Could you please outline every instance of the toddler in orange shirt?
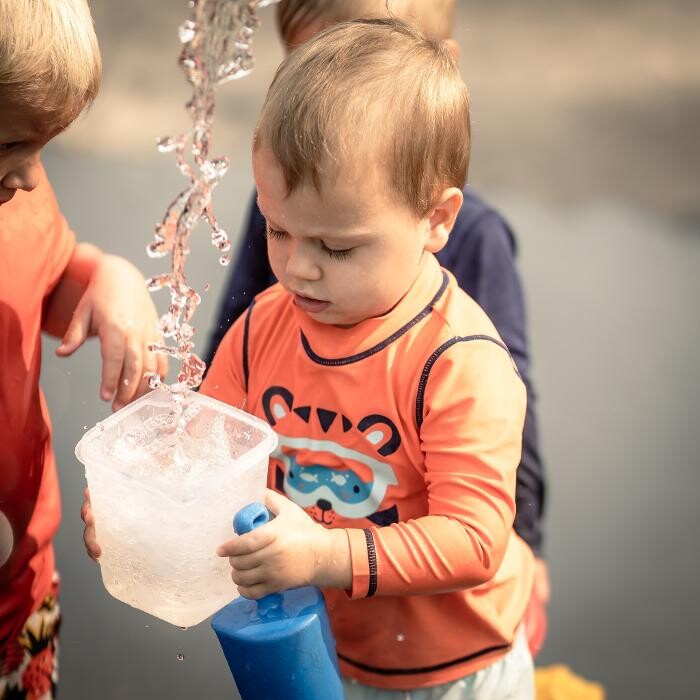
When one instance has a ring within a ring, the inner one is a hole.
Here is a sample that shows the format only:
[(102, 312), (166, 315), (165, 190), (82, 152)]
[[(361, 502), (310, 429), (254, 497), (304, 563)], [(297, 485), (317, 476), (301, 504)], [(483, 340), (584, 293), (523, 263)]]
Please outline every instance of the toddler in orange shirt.
[[(450, 48), (396, 19), (359, 19), (329, 27), (291, 53), (278, 69), (261, 114), (253, 144), (253, 168), (260, 210), (265, 217), (269, 261), (278, 283), (261, 293), (223, 338), (201, 391), (266, 419), (280, 438), (269, 464), (267, 502), (273, 521), (221, 545), (217, 553), (230, 558), (232, 577), (242, 595), (253, 598), (304, 585), (321, 586), (326, 597), (347, 698), (500, 700), (533, 698), (533, 667), (522, 624), (533, 581), (533, 553), (514, 531), (516, 469), (520, 458), (526, 392), (511, 356), (489, 318), (434, 258), (448, 239), (463, 198), (470, 148), (468, 95)], [(86, 547), (91, 556), (100, 556), (88, 500), (84, 505)]]
[(252, 151), (259, 208), (267, 222), (268, 256), (278, 283), (260, 295), (223, 339), (201, 391), (266, 419), (279, 434), (279, 446), (270, 459), (268, 505), (276, 517), (268, 524), (222, 545), (218, 554), (230, 557), (233, 579), (243, 595), (254, 598), (310, 583), (324, 588), (348, 697), (464, 698), (532, 698), (533, 666), (521, 627), (532, 584), (532, 553), (513, 530), (515, 484), (525, 409), (525, 390), (509, 353), (488, 317), (437, 262), (434, 254), (445, 245), (462, 202), (470, 149), (468, 94), (446, 43), (428, 39), (409, 25), (395, 19), (365, 19), (334, 25), (295, 50), (280, 67), (263, 106)]

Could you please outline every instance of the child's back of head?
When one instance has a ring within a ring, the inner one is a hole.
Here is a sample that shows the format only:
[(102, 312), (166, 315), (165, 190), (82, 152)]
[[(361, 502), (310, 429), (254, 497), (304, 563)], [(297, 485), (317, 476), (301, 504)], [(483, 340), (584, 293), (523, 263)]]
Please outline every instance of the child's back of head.
[(36, 121), (45, 129), (56, 131), (66, 127), (92, 102), (97, 93), (101, 75), (101, 59), (90, 13), (86, 0), (0, 0), (0, 105), (11, 105)]
[(416, 24), (428, 37), (439, 39), (447, 39), (451, 37), (455, 0), (281, 0), (277, 8), (277, 22), (280, 35), (287, 46), (291, 47), (297, 45), (321, 29), (336, 23), (361, 18), (389, 16)]
[(423, 218), (440, 189), (464, 186), (468, 166), (470, 142), (468, 94), (453, 55), (443, 42), (428, 39), (406, 22), (387, 18), (356, 20), (335, 25), (294, 51), (281, 65), (270, 88), (256, 132), (256, 146), (270, 147), (283, 172), (290, 194), (298, 186), (311, 182), (320, 194), (325, 182), (333, 182), (333, 178), (380, 172), (388, 195), (395, 197)]

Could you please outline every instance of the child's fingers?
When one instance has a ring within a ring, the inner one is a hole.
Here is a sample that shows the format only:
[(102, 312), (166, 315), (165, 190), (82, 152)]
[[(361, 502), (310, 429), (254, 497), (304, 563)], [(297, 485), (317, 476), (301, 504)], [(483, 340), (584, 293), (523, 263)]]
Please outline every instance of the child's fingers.
[(85, 501), (82, 505), (81, 510), (81, 518), (86, 525), (94, 525), (94, 517), (92, 513), (91, 505), (89, 501)]
[(258, 528), (242, 536), (237, 537), (224, 543), (217, 548), (216, 552), (219, 557), (234, 557), (252, 554), (268, 546), (274, 542), (276, 538), (276, 531), (266, 525)]
[(121, 375), (125, 354), (124, 337), (122, 332), (115, 325), (100, 329), (101, 354), (102, 358), (102, 377), (100, 393), (103, 400), (108, 401), (113, 399), (117, 388), (117, 384)]
[(246, 588), (249, 588), (259, 584), (263, 584), (266, 579), (260, 567), (246, 571), (241, 571), (236, 569), (232, 569), (231, 576), (234, 583), (238, 586), (242, 586)]
[(89, 306), (79, 304), (75, 311), (72, 319), (62, 339), (61, 343), (56, 349), (56, 355), (63, 357), (69, 356), (82, 345), (88, 336), (89, 332), (91, 316), (91, 311)]
[(113, 405), (114, 411), (118, 410), (133, 400), (137, 392), (142, 376), (142, 347), (141, 343), (131, 339), (126, 342), (124, 359), (122, 370)]
[(97, 543), (96, 538), (96, 533), (94, 525), (94, 517), (92, 511), (89, 492), (87, 486), (84, 490), (84, 495), (85, 499), (81, 508), (81, 517), (85, 525), (83, 536), (84, 542), (88, 555), (95, 560), (101, 555), (101, 549)]
[(263, 558), (261, 557), (259, 551), (251, 554), (234, 556), (229, 556), (229, 562), (232, 568), (241, 571), (245, 571), (254, 569), (260, 566)]
[(276, 591), (278, 590), (265, 583), (260, 583), (250, 586), (238, 586), (238, 590), (241, 596), (250, 599), (256, 600)]
[(94, 560), (97, 560), (101, 554), (101, 549), (97, 543), (95, 531), (94, 527), (90, 526), (86, 526), (83, 536), (84, 542), (88, 556)]

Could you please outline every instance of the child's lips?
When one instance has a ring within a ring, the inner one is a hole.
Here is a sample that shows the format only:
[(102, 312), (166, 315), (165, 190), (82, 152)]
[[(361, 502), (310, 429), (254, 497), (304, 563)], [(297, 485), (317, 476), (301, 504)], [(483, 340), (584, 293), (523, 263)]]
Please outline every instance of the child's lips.
[(329, 303), (330, 302), (307, 297), (294, 293), (294, 302), (297, 307), (308, 313), (318, 313), (324, 310), (328, 307)]

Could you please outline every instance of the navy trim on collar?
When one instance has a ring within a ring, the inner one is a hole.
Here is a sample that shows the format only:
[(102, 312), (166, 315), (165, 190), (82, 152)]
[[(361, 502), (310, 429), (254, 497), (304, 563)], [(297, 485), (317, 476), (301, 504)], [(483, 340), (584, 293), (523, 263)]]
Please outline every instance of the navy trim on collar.
[(300, 331), (302, 345), (309, 358), (318, 364), (326, 366), (338, 366), (350, 364), (363, 360), (379, 352), (388, 346), (417, 324), (430, 313), (437, 302), (444, 293), (449, 283), (449, 278), (443, 269), (442, 274), (443, 280), (438, 291), (429, 303), (421, 312), (386, 339), (374, 346), (360, 353), (344, 358), (331, 359), (322, 357), (315, 353), (311, 347), (309, 342), (304, 333)]
[(250, 326), (250, 322), (252, 310), (255, 303), (255, 299), (248, 308), (244, 324), (243, 347), (243, 354), (242, 361), (246, 393), (248, 391), (249, 377), (249, 348)]

